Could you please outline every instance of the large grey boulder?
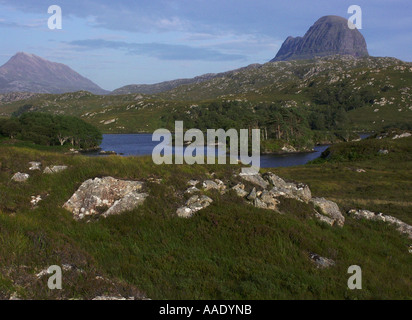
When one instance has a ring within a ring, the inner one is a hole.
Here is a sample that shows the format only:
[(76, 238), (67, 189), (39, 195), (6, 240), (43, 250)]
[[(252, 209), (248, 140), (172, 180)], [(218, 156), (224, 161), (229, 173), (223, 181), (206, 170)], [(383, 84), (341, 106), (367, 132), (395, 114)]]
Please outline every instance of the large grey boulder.
[(148, 195), (140, 192), (143, 187), (143, 183), (138, 181), (129, 181), (116, 179), (112, 177), (90, 179), (84, 182), (72, 196), (62, 207), (73, 213), (76, 219), (81, 219), (87, 216), (102, 214), (105, 218), (109, 215), (116, 214), (132, 210), (143, 203), (145, 199)]
[(313, 203), (315, 207), (319, 210), (321, 214), (325, 215), (333, 219), (337, 225), (342, 227), (343, 226), (345, 222), (345, 218), (342, 214), (338, 206), (335, 202), (328, 200), (324, 198), (312, 198), (311, 202)]

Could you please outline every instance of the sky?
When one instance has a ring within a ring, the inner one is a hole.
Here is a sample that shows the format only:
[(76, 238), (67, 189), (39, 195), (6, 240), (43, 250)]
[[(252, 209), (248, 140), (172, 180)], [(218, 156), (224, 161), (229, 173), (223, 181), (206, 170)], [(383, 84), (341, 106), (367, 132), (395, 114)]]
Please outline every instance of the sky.
[[(412, 61), (412, 0), (322, 0), (318, 1), (296, 0), (283, 1), (269, 0), (60, 0), (0, 0), (0, 65), (6, 63), (11, 56), (21, 51), (35, 54), (49, 60), (66, 64), (106, 90), (112, 90), (128, 84), (148, 84), (182, 78), (188, 78), (208, 73), (223, 72), (256, 63), (266, 63), (274, 57), (287, 36), (302, 36), (316, 20), (325, 15), (336, 15), (349, 18), (348, 8), (352, 5), (359, 5), (362, 9), (362, 32), (367, 42), (370, 55), (395, 57), (407, 61)], [(47, 12), (50, 5), (59, 5), (62, 10), (62, 30), (52, 30), (48, 29), (48, 20), (52, 15)]]

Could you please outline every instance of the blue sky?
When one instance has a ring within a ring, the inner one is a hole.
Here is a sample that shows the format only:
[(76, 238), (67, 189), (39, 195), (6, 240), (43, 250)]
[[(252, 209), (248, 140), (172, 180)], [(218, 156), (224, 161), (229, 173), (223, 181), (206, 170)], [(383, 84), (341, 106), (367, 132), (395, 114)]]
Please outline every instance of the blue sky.
[[(254, 63), (264, 63), (273, 58), (287, 36), (301, 36), (320, 17), (326, 15), (338, 15), (349, 19), (348, 6), (355, 4), (361, 6), (363, 13), (363, 33), (368, 44), (369, 53), (374, 56), (390, 56), (412, 62), (412, 0), (350, 0), (324, 0), (318, 1), (296, 0), (283, 1), (255, 0), (67, 0), (0, 0), (0, 39), (1, 43), (0, 66), (18, 51), (33, 53), (53, 61), (64, 63), (104, 88), (110, 90), (132, 83), (152, 83), (180, 78), (192, 77), (206, 73), (222, 72)], [(63, 12), (63, 30), (49, 30), (47, 26), (48, 15), (47, 10), (50, 5), (59, 5)]]

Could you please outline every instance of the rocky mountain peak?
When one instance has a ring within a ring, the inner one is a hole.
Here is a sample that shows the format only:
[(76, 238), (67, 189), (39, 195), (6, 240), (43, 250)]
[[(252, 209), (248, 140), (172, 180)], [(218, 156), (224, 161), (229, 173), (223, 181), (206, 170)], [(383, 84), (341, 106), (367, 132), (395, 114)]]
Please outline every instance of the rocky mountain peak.
[(33, 54), (23, 52), (19, 52), (12, 57), (4, 65), (0, 67), (0, 93), (15, 92), (50, 93), (63, 93), (84, 90), (99, 94), (103, 94), (107, 92), (91, 81), (76, 72), (66, 65), (49, 61)]
[(283, 44), (276, 56), (271, 62), (278, 61), (300, 60), (335, 55), (350, 55), (356, 57), (360, 57), (369, 56), (366, 43), (364, 38), (358, 29), (350, 29), (348, 26), (348, 20), (338, 16), (324, 16), (317, 21), (310, 28), (303, 37), (288, 37)]

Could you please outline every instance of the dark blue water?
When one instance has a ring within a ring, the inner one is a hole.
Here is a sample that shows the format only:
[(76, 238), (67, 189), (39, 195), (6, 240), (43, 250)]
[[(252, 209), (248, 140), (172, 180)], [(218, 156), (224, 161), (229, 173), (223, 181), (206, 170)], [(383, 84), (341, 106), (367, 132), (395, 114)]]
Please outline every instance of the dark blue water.
[[(104, 134), (101, 146), (102, 150), (107, 151), (114, 151), (119, 154), (127, 156), (135, 155), (140, 156), (152, 154), (153, 148), (160, 143), (156, 141), (152, 141), (152, 134)], [(260, 167), (265, 168), (284, 167), (302, 165), (319, 157), (322, 152), (326, 150), (329, 146), (315, 146), (315, 152), (278, 155), (261, 155), (261, 163)], [(176, 151), (170, 146), (164, 151), (168, 153)], [(217, 149), (214, 147), (207, 147), (215, 150)]]

